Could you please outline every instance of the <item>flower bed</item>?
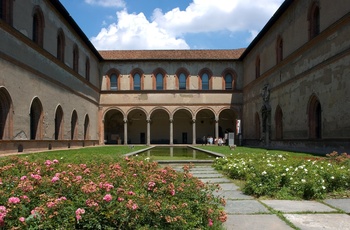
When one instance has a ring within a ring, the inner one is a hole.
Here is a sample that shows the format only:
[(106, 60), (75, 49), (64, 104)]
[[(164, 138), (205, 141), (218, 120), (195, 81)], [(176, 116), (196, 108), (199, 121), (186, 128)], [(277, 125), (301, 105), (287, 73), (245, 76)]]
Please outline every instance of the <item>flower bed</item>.
[(7, 158), (0, 162), (0, 228), (7, 229), (148, 229), (152, 228), (167, 229), (193, 229), (220, 228), (222, 223), (226, 220), (226, 215), (223, 210), (224, 200), (215, 197), (211, 194), (217, 187), (204, 184), (189, 173), (187, 167), (184, 173), (179, 173), (168, 167), (159, 168), (157, 164), (144, 161), (138, 161), (125, 158), (117, 162), (93, 164), (70, 164), (62, 160), (28, 161), (23, 158)]
[(308, 159), (301, 157), (290, 156), (289, 154), (276, 154), (267, 152), (259, 154), (239, 153), (232, 154), (231, 156), (217, 159), (214, 164), (215, 168), (219, 170), (223, 170), (230, 178), (235, 179), (244, 180), (245, 184), (243, 188), (244, 193), (258, 197), (263, 196), (286, 199), (294, 198), (301, 199), (313, 199), (324, 198), (327, 193), (337, 191), (350, 190), (350, 163), (349, 156), (345, 154), (341, 155), (335, 152), (331, 154), (326, 158), (320, 158), (312, 157)]

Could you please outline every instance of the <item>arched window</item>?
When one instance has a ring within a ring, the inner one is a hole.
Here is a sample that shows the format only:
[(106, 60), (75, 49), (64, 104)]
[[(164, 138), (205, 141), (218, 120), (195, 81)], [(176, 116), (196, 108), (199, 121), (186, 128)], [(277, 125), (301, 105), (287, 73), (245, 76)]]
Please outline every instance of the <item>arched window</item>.
[(60, 29), (58, 30), (57, 39), (57, 57), (60, 61), (64, 62), (65, 46), (65, 37), (64, 33), (62, 29)]
[(202, 81), (201, 89), (204, 90), (209, 90), (209, 75), (207, 73), (203, 73), (201, 76), (201, 83)]
[(90, 61), (88, 57), (86, 58), (85, 67), (85, 77), (87, 81), (90, 81)]
[(283, 59), (283, 40), (281, 36), (279, 36), (276, 43), (276, 62), (277, 64), (281, 62)]
[(78, 119), (77, 112), (74, 110), (72, 114), (71, 121), (71, 140), (75, 140), (79, 139), (77, 138), (78, 134), (77, 130), (78, 126)]
[(75, 43), (73, 50), (73, 70), (76, 72), (80, 71), (79, 70), (79, 50), (77, 45)]
[(310, 98), (308, 106), (308, 111), (309, 131), (309, 137), (312, 139), (321, 139), (322, 137), (322, 114), (321, 105), (318, 99), (315, 95), (312, 95)]
[(63, 111), (61, 107), (62, 106), (58, 106), (56, 110), (55, 117), (55, 140), (62, 140), (63, 138)]
[(179, 76), (179, 89), (186, 89), (186, 75), (183, 73), (182, 72)]
[(116, 91), (117, 89), (118, 91), (118, 78), (117, 74), (113, 73), (112, 73), (110, 77), (110, 90)]
[(141, 90), (141, 77), (139, 73), (135, 73), (133, 77), (133, 84), (134, 82), (133, 89), (136, 90)]
[(189, 83), (190, 79), (190, 75), (187, 69), (182, 67), (175, 72), (175, 89), (183, 90), (190, 89)]
[(260, 65), (261, 65), (260, 61), (260, 57), (258, 56), (257, 55), (255, 66), (255, 76), (256, 78), (260, 77)]
[(232, 90), (233, 88), (233, 78), (231, 74), (229, 73), (228, 72), (225, 76), (225, 89), (228, 90)]
[(9, 94), (6, 89), (2, 88), (0, 88), (0, 140), (11, 139), (12, 132), (11, 128), (12, 120), (12, 101)]
[(311, 6), (309, 10), (308, 16), (309, 24), (309, 38), (310, 40), (317, 36), (320, 32), (320, 11), (318, 3), (314, 2)]
[(89, 124), (90, 126), (89, 120), (89, 116), (87, 115), (85, 116), (84, 125), (84, 140), (89, 140)]
[(275, 114), (275, 118), (276, 134), (276, 139), (279, 140), (283, 139), (283, 115), (282, 110), (280, 106), (277, 106)]
[(33, 19), (33, 32), (32, 30), (33, 36), (32, 40), (40, 46), (43, 47), (44, 33), (44, 27), (45, 25), (44, 16), (39, 6), (37, 6), (34, 8)]
[(158, 73), (156, 76), (156, 90), (163, 90), (164, 88), (164, 79), (163, 79), (164, 77), (162, 73)]
[(13, 19), (13, 0), (0, 0), (0, 19), (1, 19), (7, 23), (11, 25), (12, 25)]
[(30, 111), (30, 139), (33, 140), (40, 140), (42, 139), (42, 135), (43, 115), (43, 110), (42, 105), (39, 99), (37, 98), (35, 98), (32, 103)]

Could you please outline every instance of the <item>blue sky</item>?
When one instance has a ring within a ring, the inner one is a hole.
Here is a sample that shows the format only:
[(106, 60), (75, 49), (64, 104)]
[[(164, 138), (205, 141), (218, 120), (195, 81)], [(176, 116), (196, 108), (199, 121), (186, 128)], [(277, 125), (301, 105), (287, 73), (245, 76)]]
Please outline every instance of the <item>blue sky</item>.
[(60, 0), (70, 14), (98, 50), (123, 50), (164, 49), (234, 49), (247, 47), (254, 38), (272, 16), (284, 0)]

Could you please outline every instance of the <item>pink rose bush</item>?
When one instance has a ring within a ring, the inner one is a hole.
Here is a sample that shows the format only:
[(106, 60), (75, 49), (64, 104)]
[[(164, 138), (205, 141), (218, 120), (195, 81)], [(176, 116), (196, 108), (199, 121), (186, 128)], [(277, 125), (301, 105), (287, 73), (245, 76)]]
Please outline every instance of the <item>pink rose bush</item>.
[(0, 229), (36, 229), (39, 225), (41, 229), (138, 229), (142, 228), (175, 229), (194, 229), (219, 228), (222, 222), (226, 220), (226, 214), (223, 210), (224, 202), (211, 194), (218, 187), (205, 184), (195, 178), (187, 172), (177, 172), (169, 167), (161, 168), (157, 163), (129, 158), (120, 159), (116, 162), (107, 161), (98, 163), (77, 164), (63, 160), (44, 160), (30, 161), (20, 157), (2, 158), (0, 164), (0, 218)]

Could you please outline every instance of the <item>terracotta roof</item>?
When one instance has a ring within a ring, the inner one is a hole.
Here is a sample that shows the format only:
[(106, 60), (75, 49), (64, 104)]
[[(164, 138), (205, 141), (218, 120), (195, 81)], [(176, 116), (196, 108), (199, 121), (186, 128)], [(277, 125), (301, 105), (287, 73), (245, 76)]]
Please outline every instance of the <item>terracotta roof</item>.
[(103, 59), (108, 60), (165, 60), (163, 59), (170, 60), (228, 60), (237, 59), (241, 56), (245, 49), (243, 47), (242, 49), (228, 50), (113, 50), (99, 51), (99, 52)]

